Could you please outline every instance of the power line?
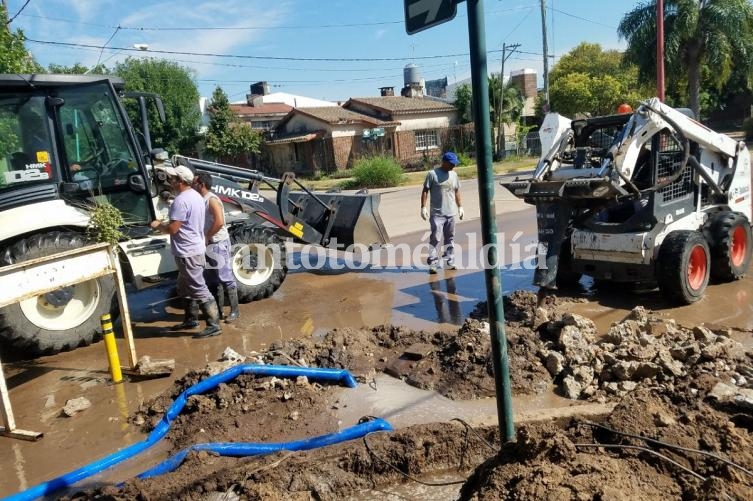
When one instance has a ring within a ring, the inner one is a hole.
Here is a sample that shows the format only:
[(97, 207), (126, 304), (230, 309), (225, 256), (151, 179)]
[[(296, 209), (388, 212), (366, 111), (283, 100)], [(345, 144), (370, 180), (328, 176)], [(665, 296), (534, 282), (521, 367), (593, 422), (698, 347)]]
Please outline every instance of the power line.
[(17, 12), (14, 16), (13, 16), (7, 21), (6, 25), (10, 25), (11, 22), (22, 12), (30, 2), (32, 0), (26, 0), (26, 1), (23, 5)]
[(614, 29), (617, 29), (617, 27), (586, 18), (569, 13), (565, 12), (561, 10), (550, 7), (550, 11), (551, 10), (560, 14), (580, 20)]
[[(392, 61), (404, 61), (408, 59), (417, 60), (427, 60), (468, 56), (470, 53), (458, 53), (452, 54), (408, 57), (358, 58), (314, 58), (279, 56), (262, 56), (208, 53), (202, 53), (179, 51), (171, 51), (150, 49), (149, 53), (176, 55), (184, 55), (210, 57), (217, 57), (243, 59), (260, 60), (296, 61), (319, 62), (369, 62)], [(137, 52), (143, 52), (138, 49), (127, 47), (112, 47), (63, 42), (38, 40), (28, 38), (24, 39), (29, 42), (50, 45), (68, 47), (77, 47), (91, 49), (102, 49)], [(486, 53), (497, 53), (502, 52), (501, 50), (490, 50)], [(517, 51), (520, 53), (531, 54), (536, 53)]]

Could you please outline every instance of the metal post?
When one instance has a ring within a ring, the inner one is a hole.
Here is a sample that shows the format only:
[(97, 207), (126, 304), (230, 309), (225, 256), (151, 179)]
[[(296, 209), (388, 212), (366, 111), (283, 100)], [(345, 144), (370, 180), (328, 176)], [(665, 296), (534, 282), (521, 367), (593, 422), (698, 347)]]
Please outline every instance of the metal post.
[(111, 315), (109, 313), (101, 315), (101, 324), (103, 331), (103, 336), (109, 364), (110, 371), (113, 383), (121, 383), (123, 380), (115, 338), (111, 319)]
[(502, 303), (501, 273), (499, 269), (497, 247), (494, 194), (494, 181), (492, 160), (486, 48), (484, 20), (483, 0), (467, 0), (470, 52), (470, 59), (472, 71), (473, 105), (475, 125), (478, 179), (483, 243), (486, 254), (484, 268), (491, 335), (491, 344), (495, 377), (495, 384), (500, 435), (507, 442), (515, 441), (515, 433), (513, 423), (512, 400), (509, 373), (509, 364)]

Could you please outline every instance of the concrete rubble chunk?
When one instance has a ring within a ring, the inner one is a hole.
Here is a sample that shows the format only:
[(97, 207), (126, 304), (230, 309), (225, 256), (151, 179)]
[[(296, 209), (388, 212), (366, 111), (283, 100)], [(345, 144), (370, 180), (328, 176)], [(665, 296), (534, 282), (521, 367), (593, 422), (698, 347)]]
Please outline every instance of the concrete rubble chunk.
[(685, 372), (681, 363), (674, 359), (670, 351), (665, 348), (661, 348), (658, 352), (655, 362), (659, 364), (663, 372), (670, 374), (675, 377), (681, 377)]
[(753, 410), (753, 389), (741, 388), (719, 382), (712, 389), (709, 393), (708, 397), (723, 403), (729, 403), (748, 411)]
[(561, 385), (561, 389), (564, 396), (569, 399), (573, 400), (577, 400), (581, 394), (584, 388), (573, 376), (567, 375), (563, 380)]
[(71, 417), (91, 407), (91, 402), (87, 398), (83, 397), (76, 398), (67, 400), (62, 412), (66, 417)]
[(704, 326), (695, 326), (692, 330), (695, 339), (702, 343), (711, 343), (715, 341), (717, 336), (708, 328)]
[(642, 306), (636, 306), (623, 320), (628, 320), (635, 321), (641, 324), (647, 324), (649, 317), (651, 311)]
[(595, 342), (596, 326), (592, 320), (580, 315), (572, 313), (565, 313), (561, 319), (565, 326), (574, 326), (581, 334), (584, 338), (590, 342)]
[(565, 357), (560, 353), (556, 351), (549, 351), (545, 359), (545, 365), (550, 374), (554, 377), (558, 375), (564, 370), (565, 366)]
[(137, 373), (144, 376), (155, 375), (162, 375), (171, 374), (175, 368), (175, 359), (152, 359), (149, 355), (145, 355), (140, 357), (135, 368)]
[(227, 361), (237, 363), (241, 363), (245, 361), (246, 357), (240, 354), (231, 348), (227, 346), (219, 358), (219, 361)]
[(557, 342), (564, 354), (572, 363), (581, 364), (589, 363), (592, 358), (592, 349), (593, 341), (589, 340), (588, 336), (584, 336), (582, 331), (573, 325), (567, 325), (562, 328)]

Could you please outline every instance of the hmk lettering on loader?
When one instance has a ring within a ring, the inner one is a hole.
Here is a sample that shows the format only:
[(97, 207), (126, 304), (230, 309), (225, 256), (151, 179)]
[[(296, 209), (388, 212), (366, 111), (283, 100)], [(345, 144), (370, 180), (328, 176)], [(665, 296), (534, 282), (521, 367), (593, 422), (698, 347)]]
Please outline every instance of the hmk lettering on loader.
[(225, 186), (215, 186), (214, 191), (219, 195), (223, 195), (232, 197), (237, 198), (259, 202), (263, 202), (264, 198), (259, 194), (243, 190), (236, 188)]

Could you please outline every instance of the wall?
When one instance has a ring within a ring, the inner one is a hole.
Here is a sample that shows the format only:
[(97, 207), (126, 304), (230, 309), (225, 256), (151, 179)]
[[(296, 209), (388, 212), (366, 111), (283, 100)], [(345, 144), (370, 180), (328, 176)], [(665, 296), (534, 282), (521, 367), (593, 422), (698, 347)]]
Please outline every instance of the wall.
[(406, 117), (399, 117), (400, 124), (397, 128), (397, 131), (410, 131), (428, 129), (439, 129), (446, 128), (456, 123), (456, 116), (438, 115), (435, 113), (430, 114), (411, 115), (410, 118)]

